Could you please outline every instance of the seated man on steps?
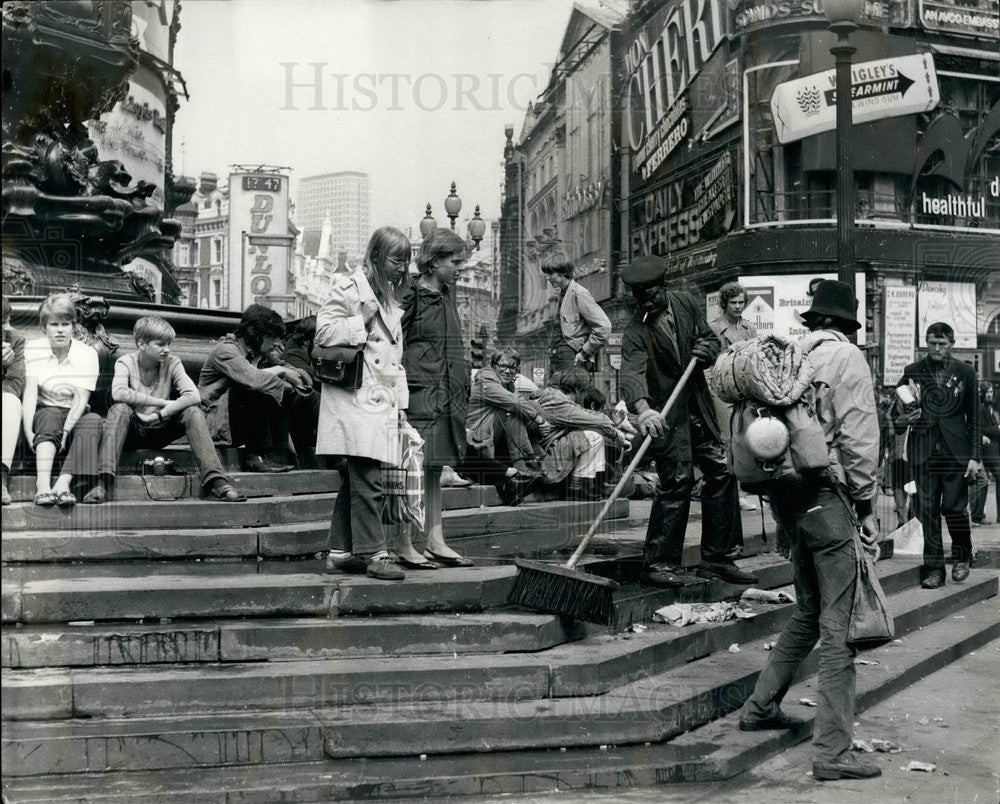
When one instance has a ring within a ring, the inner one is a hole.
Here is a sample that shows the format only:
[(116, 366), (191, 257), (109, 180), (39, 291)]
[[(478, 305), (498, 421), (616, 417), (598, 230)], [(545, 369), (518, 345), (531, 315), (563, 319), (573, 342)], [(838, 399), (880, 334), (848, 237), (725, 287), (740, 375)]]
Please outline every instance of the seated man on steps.
[(297, 395), (312, 392), (312, 377), (288, 364), (261, 368), (261, 363), (271, 355), (276, 345), (284, 336), (284, 323), (277, 312), (258, 304), (252, 304), (244, 311), (236, 331), (225, 336), (213, 349), (200, 372), (198, 387), (213, 438), (216, 442), (246, 447), (245, 469), (258, 472), (283, 472), (294, 468), (287, 462), (292, 404)]
[(199, 407), (200, 397), (197, 388), (185, 371), (180, 359), (170, 354), (170, 346), (176, 333), (167, 321), (157, 316), (147, 316), (137, 320), (133, 332), (137, 350), (116, 360), (111, 392), (114, 403), (108, 412), (100, 450), (98, 483), (83, 499), (89, 503), (102, 503), (111, 496), (122, 451), (128, 441), (133, 448), (159, 449), (185, 435), (201, 471), (201, 487), (210, 499), (229, 502), (242, 502), (247, 498), (233, 488), (225, 474), (211, 438), (205, 417)]
[(544, 453), (541, 463), (542, 481), (547, 484), (564, 486), (566, 500), (595, 501), (603, 498), (603, 488), (597, 486), (597, 477), (605, 472), (605, 439), (618, 446), (627, 447), (631, 445), (631, 436), (616, 425), (612, 419), (602, 413), (584, 408), (579, 402), (591, 385), (589, 375), (580, 367), (554, 374), (547, 387), (539, 393), (538, 404), (542, 416), (552, 427), (552, 431), (544, 437), (542, 445)]
[(524, 488), (538, 475), (537, 460), (528, 427), (533, 426), (545, 437), (553, 428), (542, 416), (536, 403), (517, 393), (514, 384), (521, 361), (518, 351), (510, 347), (501, 347), (492, 354), (489, 368), (480, 369), (473, 380), (466, 422), (467, 441), (469, 449), (461, 470), (481, 484), (494, 484), (504, 505), (516, 505), (522, 500)]

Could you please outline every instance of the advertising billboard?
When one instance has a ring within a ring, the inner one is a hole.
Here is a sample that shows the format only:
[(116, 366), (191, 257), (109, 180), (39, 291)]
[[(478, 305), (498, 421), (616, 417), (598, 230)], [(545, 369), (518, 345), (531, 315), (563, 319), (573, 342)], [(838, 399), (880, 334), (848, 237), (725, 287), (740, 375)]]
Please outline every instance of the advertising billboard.
[[(855, 125), (885, 118), (908, 115), (930, 111), (938, 105), (940, 97), (933, 56), (927, 53), (862, 62), (852, 65), (852, 117)], [(836, 80), (834, 68), (778, 84), (771, 97), (770, 104), (778, 141), (785, 144), (836, 128)]]
[[(748, 299), (743, 315), (744, 319), (757, 329), (759, 335), (777, 334), (787, 338), (797, 339), (807, 333), (808, 329), (798, 316), (812, 305), (811, 288), (815, 287), (816, 282), (823, 279), (836, 280), (838, 275), (831, 273), (813, 274), (741, 276), (738, 281), (747, 289)], [(857, 318), (864, 325), (866, 314), (864, 273), (856, 273), (855, 295), (859, 302)], [(865, 344), (865, 326), (857, 332), (859, 346)]]
[(293, 246), (288, 234), (288, 177), (279, 173), (256, 171), (236, 171), (229, 175), (230, 206), (229, 227), (230, 256), (228, 295), (228, 309), (241, 311), (254, 302), (271, 307), (287, 318), (290, 297), (288, 283), (289, 257)]

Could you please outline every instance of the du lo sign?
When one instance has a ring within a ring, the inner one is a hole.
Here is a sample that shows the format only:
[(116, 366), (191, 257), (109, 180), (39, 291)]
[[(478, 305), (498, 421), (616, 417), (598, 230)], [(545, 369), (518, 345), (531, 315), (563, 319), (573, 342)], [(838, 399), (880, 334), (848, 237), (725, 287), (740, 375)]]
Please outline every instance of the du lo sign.
[[(852, 66), (852, 101), (853, 123), (860, 124), (884, 118), (925, 112), (935, 108), (940, 100), (933, 57), (929, 54), (917, 54), (860, 63)], [(836, 111), (835, 70), (831, 69), (780, 84), (775, 89), (770, 103), (778, 140), (783, 144), (834, 129), (836, 125)]]

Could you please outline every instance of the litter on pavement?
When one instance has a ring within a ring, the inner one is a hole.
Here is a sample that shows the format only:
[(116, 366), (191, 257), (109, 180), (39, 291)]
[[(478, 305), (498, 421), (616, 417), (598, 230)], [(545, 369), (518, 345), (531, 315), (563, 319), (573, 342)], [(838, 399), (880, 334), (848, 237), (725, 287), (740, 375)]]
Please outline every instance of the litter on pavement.
[(728, 620), (750, 618), (754, 617), (755, 613), (749, 611), (732, 602), (686, 604), (680, 603), (668, 605), (656, 610), (652, 616), (653, 621), (663, 622), (678, 627), (682, 627), (692, 624), (722, 622)]
[(741, 601), (751, 600), (776, 604), (787, 603), (794, 603), (795, 599), (794, 594), (789, 591), (783, 590), (771, 590), (755, 588), (750, 588), (743, 591), (741, 597)]

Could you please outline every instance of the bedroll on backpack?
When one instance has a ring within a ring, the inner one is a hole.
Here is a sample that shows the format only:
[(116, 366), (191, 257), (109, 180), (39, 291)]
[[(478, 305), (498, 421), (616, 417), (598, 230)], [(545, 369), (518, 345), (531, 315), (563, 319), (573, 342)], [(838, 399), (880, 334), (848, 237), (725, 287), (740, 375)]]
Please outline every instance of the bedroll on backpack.
[(814, 395), (810, 389), (795, 403), (784, 408), (752, 400), (743, 400), (734, 404), (731, 416), (731, 430), (728, 457), (729, 468), (740, 484), (749, 492), (762, 492), (777, 483), (802, 485), (813, 481), (830, 467), (829, 452), (822, 427), (815, 414)]

